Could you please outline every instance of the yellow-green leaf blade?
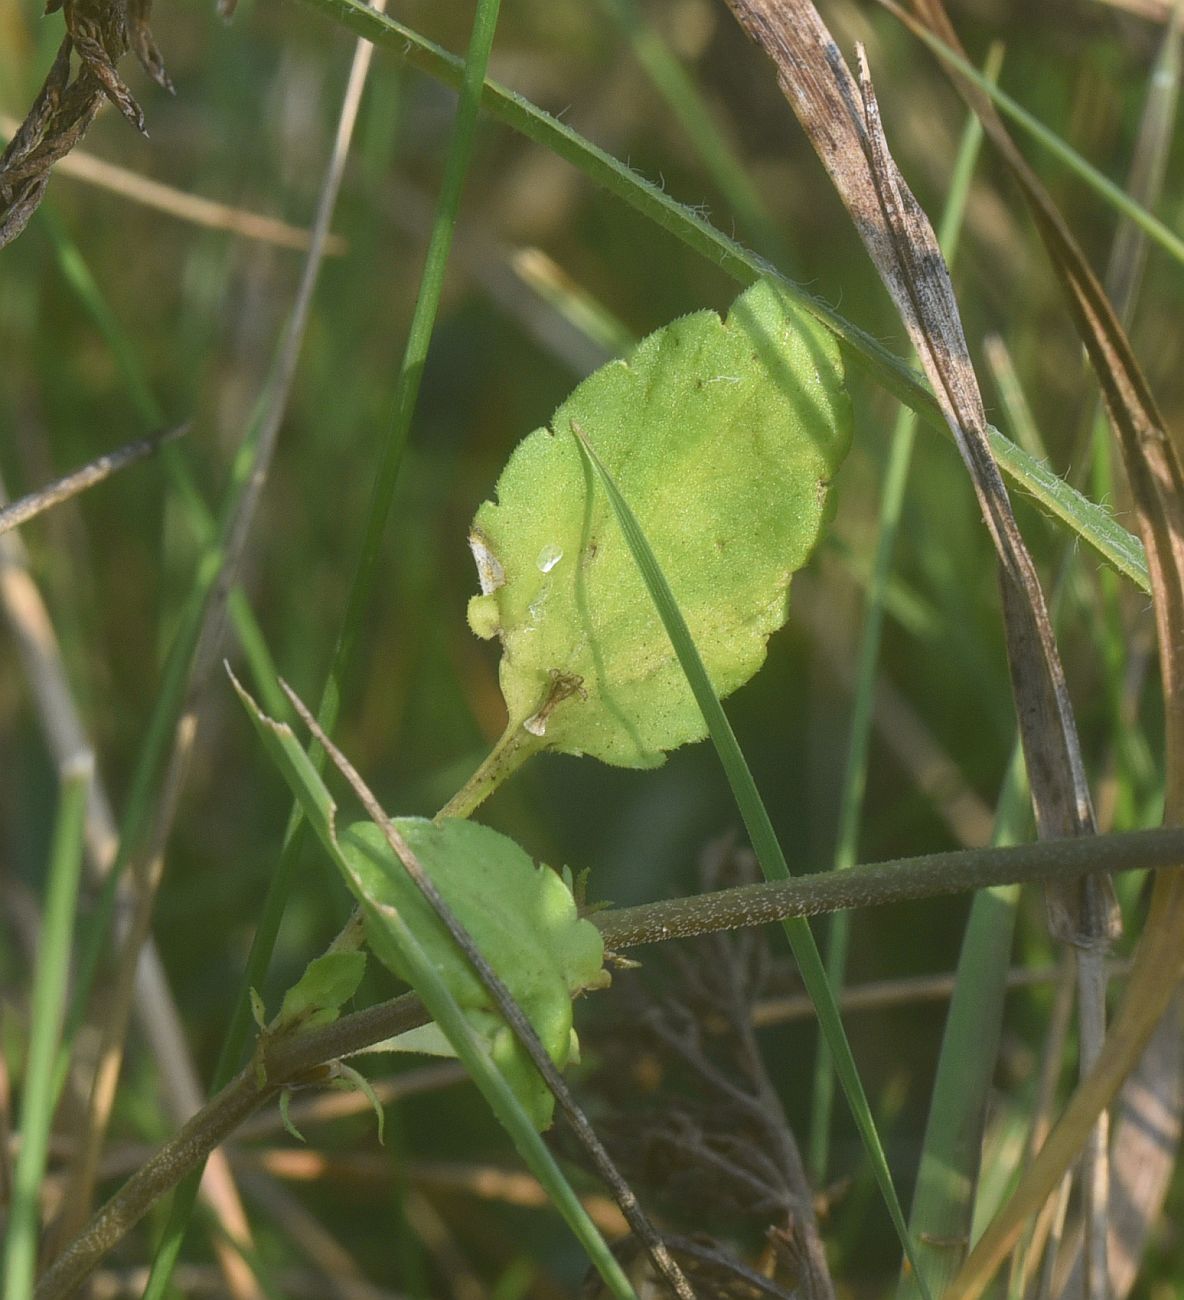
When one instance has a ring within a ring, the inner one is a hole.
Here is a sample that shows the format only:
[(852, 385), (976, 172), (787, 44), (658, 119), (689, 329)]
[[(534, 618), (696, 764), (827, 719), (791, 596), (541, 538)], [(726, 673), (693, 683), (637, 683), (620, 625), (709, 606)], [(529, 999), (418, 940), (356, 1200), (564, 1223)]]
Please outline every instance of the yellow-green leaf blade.
[(481, 506), (471, 534), (484, 590), (470, 605), (470, 623), (480, 635), (499, 634), (503, 645), (501, 680), (512, 728), (526, 727), (547, 747), (627, 766), (655, 766), (667, 750), (705, 736), (703, 720), (603, 494), (595, 493), (572, 432), (585, 436), (632, 501), (687, 618), (718, 694), (724, 697), (748, 680), (763, 662), (767, 637), (786, 620), (789, 578), (808, 559), (825, 516), (827, 488), (850, 443), (850, 411), (838, 349), (832, 337), (768, 280), (743, 293), (724, 322), (711, 311), (685, 317), (647, 337), (626, 360), (613, 362), (585, 380), (557, 411), (551, 427), (529, 434), (512, 456), (498, 484), (498, 500)]
[[(488, 827), (456, 819), (435, 823), (417, 818), (397, 818), (393, 823), (449, 906), (530, 1021), (549, 1055), (561, 1067), (568, 1061), (572, 1044), (572, 997), (585, 989), (605, 986), (609, 977), (603, 969), (603, 941), (595, 926), (578, 916), (572, 893), (558, 874), (534, 863), (517, 844)], [(404, 954), (383, 920), (393, 908), (412, 931), (473, 1028), (487, 1041), (493, 1059), (539, 1129), (549, 1126), (554, 1100), (526, 1053), (499, 1016), (486, 989), (376, 825), (366, 821), (350, 827), (339, 841), (351, 888), (365, 907), (368, 944), (378, 957), (401, 978), (413, 979)]]

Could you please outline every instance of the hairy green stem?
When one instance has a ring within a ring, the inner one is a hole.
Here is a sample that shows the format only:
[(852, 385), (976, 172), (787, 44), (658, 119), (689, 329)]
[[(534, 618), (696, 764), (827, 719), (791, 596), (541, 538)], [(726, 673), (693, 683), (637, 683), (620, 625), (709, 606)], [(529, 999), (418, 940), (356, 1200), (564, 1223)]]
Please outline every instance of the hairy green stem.
[(436, 818), (437, 822), (449, 818), (466, 818), (507, 779), (523, 765), (529, 757), (540, 751), (543, 746), (542, 740), (529, 732), (520, 724), (511, 722), (488, 755), (460, 789), (441, 809)]
[[(482, 89), (482, 107), (493, 117), (578, 168), (590, 181), (616, 196), (744, 286), (774, 271), (767, 262), (730, 238), (630, 168), (524, 98), (496, 82), (488, 79)], [(1114, 520), (1105, 507), (1087, 499), (993, 428), (988, 430), (993, 452), (1003, 471), (1096, 549), (1112, 565), (1145, 591), (1151, 590), (1142, 543)], [(949, 434), (931, 392), (901, 359), (792, 280), (778, 275), (780, 284), (808, 311), (836, 334), (847, 357), (940, 433)], [(461, 84), (463, 60), (390, 17), (375, 12), (362, 0), (303, 0), (338, 23), (450, 86)]]
[(325, 1063), (427, 1022), (427, 1014), (418, 998), (406, 995), (320, 1028), (266, 1043), (260, 1063), (252, 1063), (227, 1085), (167, 1143), (159, 1149), (96, 1214), (38, 1282), (34, 1300), (61, 1300), (74, 1294), (99, 1262), (161, 1198), (174, 1189), (185, 1177), (202, 1166), (210, 1153), (259, 1107), (277, 1096), (287, 1082), (297, 1081)]
[(873, 906), (1022, 882), (1045, 882), (1103, 870), (1110, 872), (1184, 866), (1184, 830), (1162, 829), (1037, 842), (1013, 847), (960, 850), (851, 868), (841, 873), (828, 872), (592, 914), (589, 918), (598, 926), (609, 948), (618, 949), (847, 909)]

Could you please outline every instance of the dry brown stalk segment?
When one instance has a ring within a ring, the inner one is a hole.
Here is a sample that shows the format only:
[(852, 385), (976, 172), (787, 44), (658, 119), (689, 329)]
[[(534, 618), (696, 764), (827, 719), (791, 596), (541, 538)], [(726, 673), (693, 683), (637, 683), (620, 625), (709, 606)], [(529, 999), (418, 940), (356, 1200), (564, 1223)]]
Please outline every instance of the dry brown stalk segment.
[[(892, 159), (880, 123), (874, 91), (865, 65), (858, 84), (810, 0), (727, 0), (739, 21), (775, 62), (780, 85), (828, 171), (900, 313), (968, 469), (998, 555), (1013, 689), (1041, 836), (1064, 836), (1093, 832), (1093, 815), (1070, 702), (1042, 591), (988, 443), (985, 411), (963, 333), (950, 278), (931, 226)], [(1118, 922), (1112, 894), (1105, 882), (1091, 880), (1072, 897), (1055, 896), (1050, 910), (1057, 935), (1084, 946), (1107, 942)]]
[[(1077, 329), (1099, 380), (1106, 410), (1122, 452), (1151, 574), (1165, 711), (1166, 748), (1165, 824), (1180, 824), (1184, 814), (1184, 476), (1179, 455), (1125, 333), (1103, 289), (1056, 206), (1012, 140), (992, 102), (976, 87), (954, 74), (955, 85), (979, 117), (1019, 183), (1065, 293)], [(1100, 1059), (1074, 1095), (1056, 1128), (1011, 1198), (981, 1238), (948, 1295), (965, 1300), (978, 1295), (1019, 1236), (1027, 1219), (1052, 1191), (1079, 1151), (1082, 1133), (1105, 1108), (1132, 1070), (1184, 973), (1184, 875), (1174, 870), (1158, 873), (1132, 977)], [(959, 54), (964, 52), (940, 0), (911, 0), (919, 19), (900, 14), (907, 24), (926, 28)]]

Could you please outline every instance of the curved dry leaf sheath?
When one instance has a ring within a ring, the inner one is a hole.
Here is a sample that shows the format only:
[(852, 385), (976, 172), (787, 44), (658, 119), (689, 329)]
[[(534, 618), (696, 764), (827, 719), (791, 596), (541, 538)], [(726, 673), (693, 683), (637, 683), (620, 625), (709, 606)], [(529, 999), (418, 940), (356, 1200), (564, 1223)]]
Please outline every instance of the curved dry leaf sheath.
[[(47, 12), (63, 9), (66, 33), (49, 72), (27, 116), (0, 157), (0, 249), (21, 233), (44, 195), (53, 164), (75, 147), (85, 134), (105, 97), (111, 101), (136, 129), (146, 134), (143, 112), (117, 70), (117, 61), (131, 48), (154, 82), (171, 92), (173, 88), (147, 24), (152, 0), (49, 0)], [(72, 78), (73, 54), (79, 59)]]

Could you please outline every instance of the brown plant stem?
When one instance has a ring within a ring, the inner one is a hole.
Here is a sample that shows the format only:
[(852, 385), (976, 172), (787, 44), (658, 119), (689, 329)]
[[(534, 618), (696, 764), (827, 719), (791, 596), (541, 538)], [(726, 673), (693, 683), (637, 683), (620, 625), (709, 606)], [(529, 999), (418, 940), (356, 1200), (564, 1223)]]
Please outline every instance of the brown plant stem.
[[(1184, 813), (1184, 465), (1120, 321), (1059, 210), (1011, 138), (991, 100), (959, 74), (952, 75), (955, 86), (977, 113), (1020, 187), (1062, 287), (1078, 333), (1094, 368), (1114, 434), (1121, 450), (1151, 576), (1165, 715), (1165, 823), (1181, 823)], [(1184, 972), (1184, 876), (1168, 871), (1155, 879), (1149, 912), (1124, 1000), (1100, 1054), (1027, 1174), (985, 1230), (947, 1294), (947, 1300), (971, 1300), (981, 1294), (1039, 1204), (1053, 1191), (1066, 1167), (1078, 1156), (1085, 1135), (1132, 1070)], [(880, 0), (945, 60), (956, 59), (965, 66), (958, 37), (940, 0), (911, 0), (916, 18), (901, 10), (894, 0)]]
[(263, 1044), (261, 1058), (243, 1070), (128, 1180), (121, 1189), (99, 1210), (41, 1278), (35, 1292), (35, 1300), (60, 1300), (73, 1294), (102, 1258), (160, 1198), (168, 1193), (257, 1108), (277, 1096), (283, 1087), (341, 1056), (427, 1022), (427, 1014), (417, 997), (405, 995), (318, 1029)]

